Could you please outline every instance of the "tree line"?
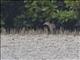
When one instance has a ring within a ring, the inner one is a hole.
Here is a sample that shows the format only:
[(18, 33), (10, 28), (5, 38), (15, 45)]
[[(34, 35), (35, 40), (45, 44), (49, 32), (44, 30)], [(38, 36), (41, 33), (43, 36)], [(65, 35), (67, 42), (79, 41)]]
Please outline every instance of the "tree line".
[(44, 23), (49, 22), (51, 24), (53, 24), (53, 21), (55, 25), (59, 30), (61, 26), (63, 29), (64, 27), (64, 30), (68, 29), (73, 30), (76, 28), (80, 29), (80, 0), (26, 0), (22, 1), (22, 0), (17, 1), (13, 0), (1, 0), (1, 12), (0, 17), (1, 15), (0, 19), (1, 17), (0, 21), (1, 19), (0, 23), (0, 27), (4, 27), (6, 30), (6, 32), (11, 32), (9, 31), (14, 29), (19, 32), (21, 30), (24, 28), (26, 29), (24, 30), (35, 29), (33, 30), (42, 29), (44, 28)]

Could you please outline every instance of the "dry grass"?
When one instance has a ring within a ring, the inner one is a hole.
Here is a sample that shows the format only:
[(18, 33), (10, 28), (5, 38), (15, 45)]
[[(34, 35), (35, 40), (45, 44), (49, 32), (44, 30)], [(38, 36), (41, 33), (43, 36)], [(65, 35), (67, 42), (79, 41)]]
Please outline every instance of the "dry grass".
[[(36, 30), (36, 31), (32, 29), (33, 30), (25, 31), (24, 29), (19, 32), (19, 33), (14, 30), (11, 31), (10, 34), (23, 34), (21, 35), (30, 34), (52, 34), (50, 33), (49, 33), (47, 29), (43, 30), (45, 31), (41, 30)], [(58, 31), (54, 31), (53, 35), (56, 34), (60, 34), (73, 35), (80, 35), (80, 31), (76, 31), (76, 30), (71, 32), (67, 31), (64, 31), (60, 30)], [(7, 33), (3, 27), (1, 30), (1, 34), (7, 34)]]

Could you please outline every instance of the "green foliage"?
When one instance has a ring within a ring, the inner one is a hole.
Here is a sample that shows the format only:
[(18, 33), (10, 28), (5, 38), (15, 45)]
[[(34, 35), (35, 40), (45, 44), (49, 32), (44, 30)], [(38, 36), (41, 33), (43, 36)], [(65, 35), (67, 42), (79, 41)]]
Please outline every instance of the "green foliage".
[[(7, 1), (1, 0), (1, 6), (2, 4), (1, 8), (5, 8), (6, 9), (2, 12), (3, 18), (3, 20), (6, 20), (6, 16), (10, 18), (11, 19), (15, 20), (15, 24), (13, 25), (17, 24), (15, 25), (19, 24), (26, 25), (24, 24), (29, 25), (33, 25), (33, 22), (41, 20), (50, 21), (50, 20), (54, 20), (55, 18), (59, 20), (57, 21), (63, 22), (67, 22), (71, 21), (78, 20), (80, 19), (80, 1), (78, 0), (65, 0), (61, 1), (53, 0), (24, 0), (23, 4), (21, 6), (20, 3), (14, 2), (9, 2), (12, 0), (5, 0)], [(9, 7), (11, 4), (14, 10), (14, 8), (18, 10), (15, 11), (15, 10), (11, 12), (12, 8), (8, 9), (8, 5)], [(23, 9), (24, 13), (18, 14), (23, 11), (20, 9)], [(4, 22), (4, 21), (0, 23), (2, 24), (6, 22)], [(62, 2), (64, 3), (59, 3)]]
[(78, 17), (76, 18), (80, 19), (80, 0), (65, 0), (66, 6), (70, 6), (70, 9), (74, 10), (76, 13)]
[(62, 22), (66, 22), (71, 21), (77, 19), (76, 13), (73, 11), (58, 11), (57, 14), (57, 18)]
[[(31, 16), (33, 18), (33, 20), (36, 20), (37, 18), (44, 18), (48, 20), (48, 19), (50, 20), (51, 17), (54, 14), (54, 12), (56, 9), (55, 9), (56, 8), (56, 5), (54, 6), (53, 2), (50, 1), (48, 0), (48, 1), (44, 0), (42, 2), (41, 0), (36, 1), (35, 0), (31, 2), (31, 1), (27, 1), (25, 7), (26, 8), (26, 16)], [(28, 3), (28, 2), (30, 2)], [(30, 4), (29, 4), (30, 3)]]

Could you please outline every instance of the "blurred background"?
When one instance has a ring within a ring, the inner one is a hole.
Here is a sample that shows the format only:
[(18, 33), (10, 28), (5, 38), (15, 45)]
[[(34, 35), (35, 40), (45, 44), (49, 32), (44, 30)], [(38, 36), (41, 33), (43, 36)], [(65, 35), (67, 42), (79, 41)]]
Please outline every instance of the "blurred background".
[(1, 6), (0, 21), (0, 32), (2, 29), (2, 32), (4, 28), (6, 32), (9, 33), (12, 31), (14, 32), (18, 32), (18, 33), (22, 31), (22, 30), (25, 31), (32, 30), (32, 29), (36, 31), (37, 30), (43, 30), (43, 32), (45, 28), (44, 27), (46, 26), (48, 31), (52, 33), (52, 29), (54, 31), (55, 29), (55, 31), (59, 30), (66, 31), (64, 30), (73, 31), (80, 31), (80, 0), (1, 0), (1, 1), (0, 5), (1, 4), (0, 8)]

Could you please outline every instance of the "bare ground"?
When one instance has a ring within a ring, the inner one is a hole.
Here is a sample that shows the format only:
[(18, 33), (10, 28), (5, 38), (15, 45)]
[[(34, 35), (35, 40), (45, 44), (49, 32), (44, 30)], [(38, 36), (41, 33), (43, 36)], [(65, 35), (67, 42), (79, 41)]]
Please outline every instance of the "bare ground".
[(19, 34), (5, 34), (7, 35), (1, 34), (1, 60), (80, 60), (80, 35), (73, 35), (59, 34), (51, 35), (53, 34), (46, 35), (48, 34), (27, 34), (23, 35)]

